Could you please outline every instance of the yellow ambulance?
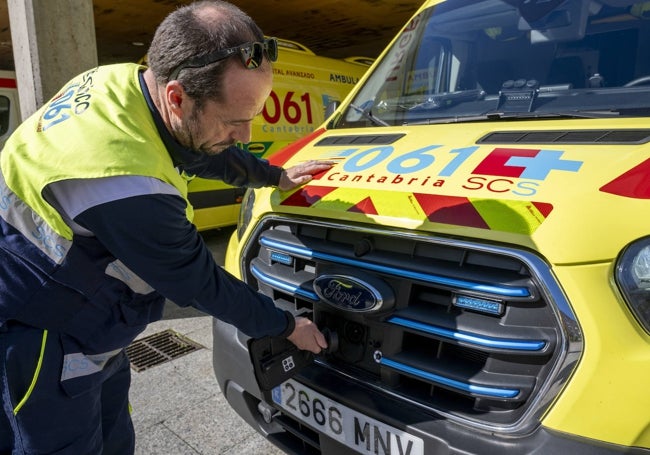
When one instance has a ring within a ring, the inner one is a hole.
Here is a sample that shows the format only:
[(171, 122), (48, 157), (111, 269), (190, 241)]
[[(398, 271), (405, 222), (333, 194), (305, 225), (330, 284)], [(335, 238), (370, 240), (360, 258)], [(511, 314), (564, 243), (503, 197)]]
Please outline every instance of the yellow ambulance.
[(275, 164), (290, 166), (307, 159), (335, 160), (337, 164), (302, 187), (288, 192), (264, 188), (246, 193), (238, 226), (229, 244), (225, 268), (271, 298), (281, 308), (308, 317), (330, 334), (330, 348), (273, 390), (263, 391), (252, 372), (246, 337), (227, 324), (214, 320), (214, 370), (227, 401), (248, 423), (287, 453), (350, 454), (545, 454), (650, 454), (650, 2), (633, 0), (427, 0), (405, 26), (327, 122), (271, 158)]

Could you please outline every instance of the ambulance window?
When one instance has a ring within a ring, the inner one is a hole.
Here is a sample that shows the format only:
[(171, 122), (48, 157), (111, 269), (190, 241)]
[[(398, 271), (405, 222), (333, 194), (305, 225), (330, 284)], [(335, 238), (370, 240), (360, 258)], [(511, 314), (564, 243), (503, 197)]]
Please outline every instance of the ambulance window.
[(10, 101), (8, 97), (4, 96), (0, 96), (0, 135), (6, 134), (9, 128), (10, 116)]

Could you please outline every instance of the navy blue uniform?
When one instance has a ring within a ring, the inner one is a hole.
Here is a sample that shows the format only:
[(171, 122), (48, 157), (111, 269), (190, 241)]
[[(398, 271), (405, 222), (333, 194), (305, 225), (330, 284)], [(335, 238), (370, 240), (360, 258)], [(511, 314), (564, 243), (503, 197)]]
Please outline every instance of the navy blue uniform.
[[(3, 411), (0, 415), (0, 453), (97, 454), (132, 454), (134, 437), (128, 410), (129, 365), (123, 350), (150, 322), (160, 319), (166, 298), (181, 306), (192, 306), (237, 327), (249, 336), (288, 335), (293, 329), (293, 316), (277, 309), (272, 302), (220, 268), (187, 216), (187, 199), (166, 167), (168, 161), (179, 172), (220, 179), (234, 185), (258, 187), (278, 184), (282, 170), (233, 146), (216, 156), (201, 155), (180, 146), (168, 132), (149, 97), (141, 77), (125, 78), (121, 72), (137, 74), (131, 66), (117, 66), (106, 73), (115, 79), (116, 90), (128, 92), (118, 107), (130, 115), (114, 120), (121, 127), (148, 130), (152, 147), (167, 151), (165, 158), (154, 158), (152, 173), (120, 171), (100, 178), (61, 178), (45, 185), (40, 195), (73, 232), (71, 236), (63, 235), (13, 192), (7, 181), (20, 182), (20, 169), (6, 165), (0, 174), (0, 386)], [(88, 137), (89, 150), (102, 145), (101, 140)], [(102, 69), (87, 73), (96, 80), (103, 75)], [(69, 86), (87, 93), (88, 83)], [(140, 145), (143, 154), (150, 153), (149, 142)], [(124, 146), (138, 160), (140, 151)], [(56, 160), (58, 143), (52, 146), (52, 160)], [(47, 111), (41, 111), (40, 118), (47, 118)], [(141, 124), (128, 123), (136, 117)], [(144, 170), (147, 163), (135, 163)]]

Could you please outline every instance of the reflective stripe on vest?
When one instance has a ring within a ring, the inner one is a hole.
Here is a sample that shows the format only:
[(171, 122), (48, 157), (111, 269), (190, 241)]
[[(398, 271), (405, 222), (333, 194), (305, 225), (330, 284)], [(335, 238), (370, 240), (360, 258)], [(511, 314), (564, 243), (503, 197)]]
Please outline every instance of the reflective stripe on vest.
[(7, 185), (2, 173), (0, 171), (0, 215), (6, 222), (12, 226), (37, 247), (55, 263), (60, 264), (64, 259), (67, 252), (72, 245), (72, 241), (65, 238), (56, 233), (48, 224), (20, 199), (11, 190)]

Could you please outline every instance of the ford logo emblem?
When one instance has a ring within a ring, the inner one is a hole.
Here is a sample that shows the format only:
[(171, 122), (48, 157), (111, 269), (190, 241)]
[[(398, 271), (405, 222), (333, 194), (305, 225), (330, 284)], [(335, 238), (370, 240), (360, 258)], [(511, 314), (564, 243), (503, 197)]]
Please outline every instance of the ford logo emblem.
[(315, 291), (321, 299), (323, 301), (334, 307), (350, 311), (365, 312), (380, 308), (383, 302), (382, 295), (376, 287), (361, 279), (346, 275), (333, 274), (329, 275), (322, 275), (316, 278), (313, 283)]

